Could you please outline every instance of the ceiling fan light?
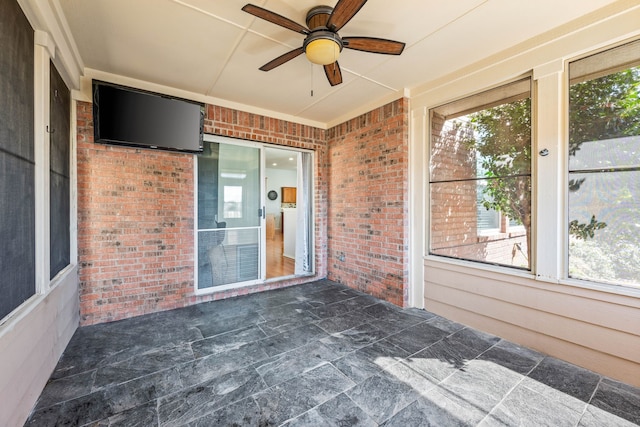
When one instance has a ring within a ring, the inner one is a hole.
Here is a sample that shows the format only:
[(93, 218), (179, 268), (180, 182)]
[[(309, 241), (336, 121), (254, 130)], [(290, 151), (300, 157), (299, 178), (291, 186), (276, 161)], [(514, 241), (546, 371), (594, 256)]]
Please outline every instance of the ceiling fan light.
[(305, 44), (305, 53), (308, 60), (315, 64), (326, 65), (336, 62), (339, 56), (342, 46), (340, 42), (333, 37), (314, 37)]

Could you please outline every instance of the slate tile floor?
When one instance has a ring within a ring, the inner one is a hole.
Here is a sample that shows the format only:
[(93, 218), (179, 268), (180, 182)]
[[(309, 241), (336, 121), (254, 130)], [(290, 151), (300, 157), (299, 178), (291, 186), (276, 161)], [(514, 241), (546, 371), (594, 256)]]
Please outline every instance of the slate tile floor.
[(627, 426), (640, 424), (640, 390), (421, 310), (398, 308), (326, 280), (304, 285), (184, 308), (112, 323), (80, 328), (72, 338), (26, 425), (33, 426), (364, 426), (544, 426)]

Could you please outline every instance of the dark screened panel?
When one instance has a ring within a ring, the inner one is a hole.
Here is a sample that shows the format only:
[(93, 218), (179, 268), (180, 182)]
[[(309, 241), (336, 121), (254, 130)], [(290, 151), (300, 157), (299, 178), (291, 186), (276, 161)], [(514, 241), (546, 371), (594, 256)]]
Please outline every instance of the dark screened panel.
[(5, 316), (35, 293), (35, 230), (34, 133), (33, 128), (34, 106), (34, 31), (16, 1), (0, 1), (0, 243), (0, 319)]
[(70, 127), (70, 92), (65, 83), (52, 62), (50, 68), (50, 204), (50, 278), (54, 277), (70, 263)]

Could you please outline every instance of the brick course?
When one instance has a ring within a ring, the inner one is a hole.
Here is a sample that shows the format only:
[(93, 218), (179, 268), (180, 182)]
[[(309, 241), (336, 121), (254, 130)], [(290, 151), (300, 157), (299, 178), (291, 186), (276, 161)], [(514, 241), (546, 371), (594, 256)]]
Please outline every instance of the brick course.
[(403, 98), (329, 129), (328, 136), (330, 163), (329, 189), (328, 240), (329, 245), (328, 278), (401, 306), (407, 305), (408, 295), (408, 100)]

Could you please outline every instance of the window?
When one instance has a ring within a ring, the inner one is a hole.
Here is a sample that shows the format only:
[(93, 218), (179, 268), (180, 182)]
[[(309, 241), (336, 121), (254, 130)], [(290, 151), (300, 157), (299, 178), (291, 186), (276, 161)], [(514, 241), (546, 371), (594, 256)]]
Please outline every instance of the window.
[(0, 69), (0, 266), (0, 320), (36, 293), (35, 203), (35, 150), (33, 121), (35, 108), (34, 101), (34, 32), (17, 2), (3, 2), (0, 6), (0, 48), (3, 52)]
[(568, 183), (569, 277), (606, 283), (640, 286), (640, 185), (640, 41), (625, 45), (570, 63), (568, 170)]
[(223, 217), (226, 219), (235, 218), (233, 219), (238, 219), (242, 218), (242, 196), (243, 186), (223, 186)]
[(49, 173), (50, 193), (50, 278), (52, 279), (70, 263), (70, 142), (70, 92), (52, 62), (50, 68), (50, 112), (51, 116), (50, 125), (52, 129), (50, 136), (50, 169)]
[(480, 94), (444, 105), (431, 110), (430, 187), (430, 254), (526, 269), (530, 269), (531, 195), (531, 120), (530, 79), (524, 79)]

